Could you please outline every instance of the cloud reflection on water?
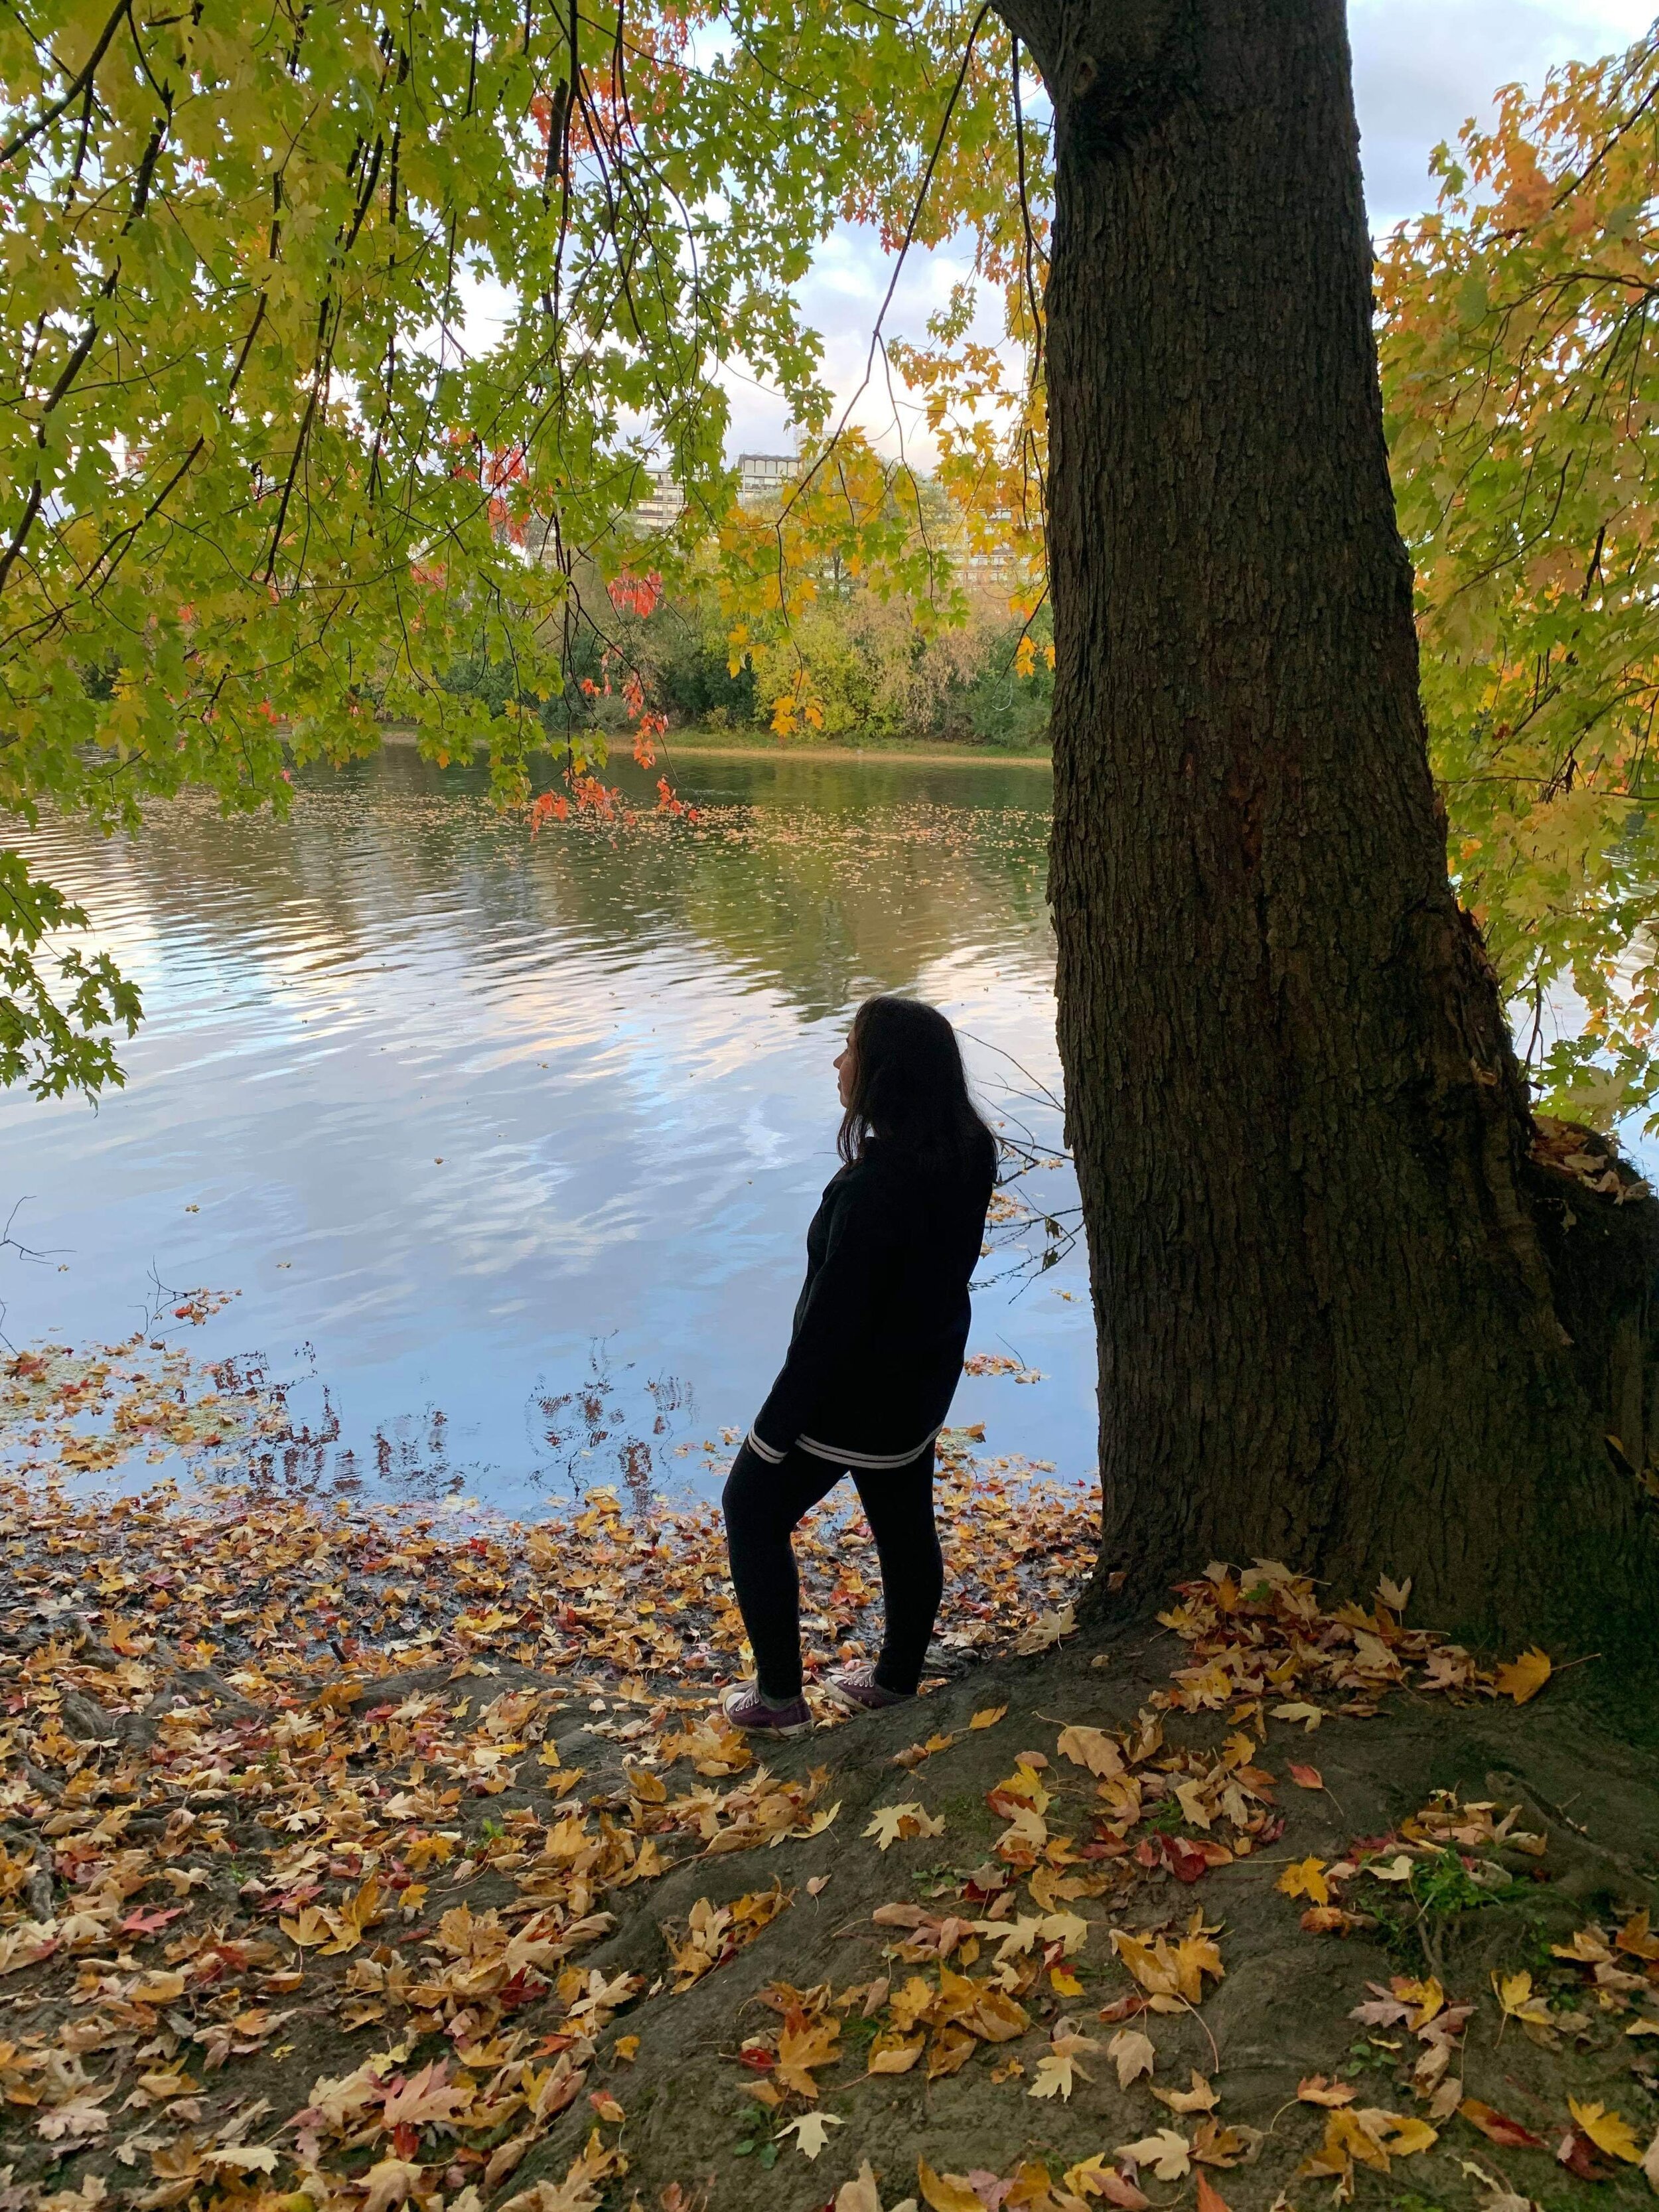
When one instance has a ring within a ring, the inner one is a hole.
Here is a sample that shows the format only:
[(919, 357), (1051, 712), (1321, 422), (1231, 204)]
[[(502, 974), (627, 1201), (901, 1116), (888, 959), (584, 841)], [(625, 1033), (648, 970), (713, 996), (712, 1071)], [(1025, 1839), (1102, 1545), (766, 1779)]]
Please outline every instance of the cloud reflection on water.
[[(258, 1347), (308, 1405), (306, 1475), (355, 1477), (408, 1493), (463, 1489), (524, 1507), (547, 1485), (635, 1477), (696, 1474), (703, 1442), (746, 1421), (780, 1356), (811, 1206), (834, 1165), (834, 1051), (851, 1007), (872, 989), (918, 989), (1046, 1081), (1054, 1083), (1053, 953), (1042, 898), (1048, 779), (1030, 767), (897, 768), (805, 761), (687, 762), (681, 787), (708, 811), (702, 831), (651, 823), (633, 836), (550, 831), (536, 842), (490, 811), (479, 775), (434, 770), (393, 747), (341, 777), (306, 777), (290, 823), (228, 822), (189, 800), (159, 812), (143, 841), (104, 844), (74, 826), (43, 829), (31, 854), (93, 911), (96, 933), (143, 981), (149, 1021), (126, 1055), (131, 1083), (99, 1109), (0, 1098), (0, 1195), (29, 1191), (33, 1242), (71, 1247), (70, 1269), (5, 1283), (11, 1334), (84, 1343), (132, 1327), (152, 1257), (165, 1280), (241, 1287), (244, 1297), (198, 1334), (204, 1353)], [(1075, 1258), (1016, 1297), (1006, 1284), (981, 1299), (976, 1346), (1013, 1341), (1045, 1383), (965, 1382), (957, 1417), (988, 1419), (988, 1439), (1085, 1474), (1094, 1463), (1088, 1310)], [(599, 1442), (547, 1446), (533, 1410), (603, 1374), (624, 1416)], [(988, 1090), (1005, 1064), (975, 1048)]]

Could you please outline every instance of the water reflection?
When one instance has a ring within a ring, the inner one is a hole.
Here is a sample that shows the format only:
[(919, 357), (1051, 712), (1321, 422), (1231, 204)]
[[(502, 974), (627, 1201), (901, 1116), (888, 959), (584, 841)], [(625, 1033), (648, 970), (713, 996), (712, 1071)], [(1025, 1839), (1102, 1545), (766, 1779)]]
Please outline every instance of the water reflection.
[[(976, 1035), (975, 1072), (991, 1100), (1016, 1061), (1054, 1088), (1051, 952), (1042, 895), (1048, 782), (1024, 766), (933, 769), (776, 760), (684, 763), (678, 779), (703, 824), (646, 821), (635, 834), (552, 830), (535, 842), (492, 813), (480, 775), (434, 770), (395, 746), (344, 775), (305, 779), (289, 824), (227, 822), (193, 800), (161, 811), (146, 840), (100, 843), (75, 825), (42, 830), (30, 854), (92, 910), (99, 935), (142, 980), (149, 1019), (127, 1055), (131, 1084), (99, 1109), (0, 1097), (0, 1201), (30, 1194), (19, 1228), (35, 1246), (63, 1246), (65, 1269), (6, 1270), (7, 1334), (81, 1343), (132, 1328), (149, 1279), (243, 1291), (191, 1338), (205, 1356), (254, 1358), (284, 1393), (292, 1434), (271, 1455), (272, 1479), (529, 1504), (550, 1488), (705, 1480), (770, 1380), (798, 1279), (804, 1224), (834, 1164), (834, 1054), (849, 1009), (872, 989), (921, 990)], [(964, 1382), (956, 1418), (988, 1422), (988, 1441), (1085, 1473), (1093, 1464), (1090, 1331), (1075, 1255), (1034, 1283), (1016, 1273), (981, 1297), (974, 1346), (1043, 1371), (1036, 1389), (993, 1377)], [(1056, 1211), (1072, 1196), (1063, 1172), (1039, 1170), (1038, 1208)], [(1051, 1109), (1032, 1122), (1039, 1152), (1059, 1141)]]

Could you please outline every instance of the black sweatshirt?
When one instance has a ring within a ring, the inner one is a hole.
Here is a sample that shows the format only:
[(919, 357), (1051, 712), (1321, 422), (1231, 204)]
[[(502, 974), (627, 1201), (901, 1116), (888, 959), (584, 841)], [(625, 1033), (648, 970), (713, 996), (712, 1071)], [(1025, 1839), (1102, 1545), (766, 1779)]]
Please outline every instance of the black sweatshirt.
[(761, 1456), (776, 1463), (793, 1446), (844, 1466), (869, 1469), (902, 1466), (920, 1455), (941, 1427), (959, 1377), (969, 1323), (969, 1282), (978, 1258), (994, 1175), (994, 1149), (988, 1137), (982, 1166), (963, 1174), (928, 1173), (910, 1157), (872, 1139), (862, 1161), (842, 1169), (826, 1188), (807, 1235), (808, 1267), (785, 1364), (751, 1427), (748, 1442)]

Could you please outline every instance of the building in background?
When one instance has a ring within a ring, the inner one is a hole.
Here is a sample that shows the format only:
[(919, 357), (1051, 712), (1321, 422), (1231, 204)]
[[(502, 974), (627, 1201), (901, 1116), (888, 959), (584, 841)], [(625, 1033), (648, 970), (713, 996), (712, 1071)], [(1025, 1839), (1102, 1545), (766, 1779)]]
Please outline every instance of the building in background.
[(653, 531), (669, 529), (675, 524), (684, 507), (685, 501), (684, 491), (666, 471), (652, 476), (652, 489), (633, 510), (633, 519), (643, 528)]
[[(739, 504), (748, 507), (762, 505), (780, 495), (799, 473), (799, 461), (796, 454), (743, 453), (738, 458)], [(631, 511), (631, 520), (641, 528), (651, 532), (669, 529), (678, 520), (686, 503), (684, 491), (669, 471), (653, 472), (649, 479), (651, 489)]]
[(742, 453), (737, 461), (739, 472), (738, 500), (744, 505), (757, 504), (771, 497), (781, 495), (785, 487), (794, 481), (800, 467), (798, 454)]

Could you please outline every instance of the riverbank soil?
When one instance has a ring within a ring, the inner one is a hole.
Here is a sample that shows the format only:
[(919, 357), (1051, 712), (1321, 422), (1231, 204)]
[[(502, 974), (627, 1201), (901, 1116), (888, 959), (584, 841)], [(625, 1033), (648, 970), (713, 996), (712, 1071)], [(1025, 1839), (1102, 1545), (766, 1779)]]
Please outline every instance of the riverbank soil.
[[(1139, 1632), (1080, 1632), (1045, 1576), (1066, 1539), (1060, 1505), (973, 1507), (963, 1482), (952, 1551), (954, 1643), (930, 1695), (904, 1706), (763, 1747), (726, 1729), (713, 1693), (738, 1658), (710, 1514), (626, 1520), (611, 1496), (543, 1530), (441, 1536), (427, 1519), (244, 1496), (87, 1507), (40, 1486), (9, 1494), (0, 1816), (0, 2203), (8, 2211), (210, 2206), (255, 2212), (549, 2212), (1042, 2208), (1194, 2204), (1203, 2212), (1343, 2203), (1449, 2212), (1651, 2202), (1659, 2176), (1659, 1761), (1591, 1716), (1598, 1662), (1553, 1669), (1541, 1652), (1489, 1669), (1415, 1621), (1403, 1584), (1342, 1604), (1272, 1564), (1212, 1571)], [(821, 1521), (807, 1543), (809, 1630), (867, 1644), (875, 1596), (857, 1532)]]

